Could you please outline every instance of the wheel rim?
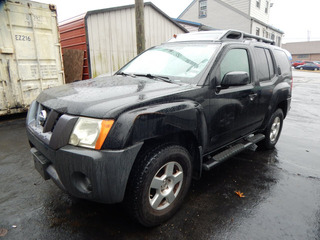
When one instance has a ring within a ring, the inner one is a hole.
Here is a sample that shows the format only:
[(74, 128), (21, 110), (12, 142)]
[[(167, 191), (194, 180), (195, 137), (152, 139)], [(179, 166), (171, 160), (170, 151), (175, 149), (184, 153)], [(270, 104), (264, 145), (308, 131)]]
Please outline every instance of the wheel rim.
[(151, 183), (149, 190), (149, 202), (152, 208), (156, 210), (162, 210), (170, 206), (174, 201), (180, 192), (183, 181), (183, 170), (180, 164), (176, 162), (169, 162), (162, 166), (158, 172), (154, 176)]
[(281, 122), (280, 118), (278, 117), (276, 117), (273, 122), (272, 126), (271, 127), (270, 135), (270, 139), (273, 143), (276, 140), (280, 130)]

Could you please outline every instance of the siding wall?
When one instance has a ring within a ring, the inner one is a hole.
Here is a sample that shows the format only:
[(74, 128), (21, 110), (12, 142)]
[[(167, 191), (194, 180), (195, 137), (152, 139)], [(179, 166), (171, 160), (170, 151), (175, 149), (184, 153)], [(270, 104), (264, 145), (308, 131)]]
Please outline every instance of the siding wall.
[[(145, 28), (146, 44), (146, 48), (149, 48), (156, 45), (166, 42), (171, 39), (172, 39), (174, 34), (178, 34), (185, 33), (182, 29), (177, 26), (167, 19), (153, 8), (149, 6), (145, 6)], [(135, 27), (134, 30), (135, 32)]]
[[(267, 24), (269, 23), (269, 14), (270, 8), (268, 9), (268, 13), (265, 13), (266, 1), (267, 0), (261, 0), (260, 4), (260, 8), (256, 7), (256, 0), (251, 0), (251, 3), (250, 16), (255, 18)], [(270, 2), (270, 0), (269, 0), (269, 4)]]
[(232, 10), (218, 2), (214, 0), (207, 0), (207, 17), (203, 18), (199, 18), (199, 4), (197, 0), (180, 18), (184, 20), (192, 21), (201, 23), (205, 25), (213, 27), (219, 29), (234, 29), (247, 32), (250, 32), (251, 22), (249, 18), (244, 16), (241, 14)]
[[(87, 19), (88, 36), (88, 40), (90, 57), (91, 77), (95, 77), (101, 74), (106, 74), (111, 75), (137, 55), (136, 44), (135, 10), (133, 7), (131, 8), (121, 9), (90, 14)], [(174, 34), (184, 33), (184, 31), (166, 18), (153, 8), (147, 5), (145, 7), (145, 26), (146, 48), (163, 43), (172, 38)]]
[(249, 15), (249, 11), (250, 7), (249, 0), (220, 0), (222, 1), (237, 9), (242, 12), (248, 15)]
[(128, 61), (136, 55), (136, 49), (133, 47), (136, 46), (136, 39), (134, 33), (135, 28), (134, 23), (134, 12), (130, 9), (126, 9), (122, 10), (112, 11), (98, 13), (89, 15), (87, 22), (88, 37), (90, 58), (91, 76), (94, 77), (104, 73), (112, 73), (121, 67), (123, 63)]
[[(271, 39), (272, 34), (274, 35), (274, 39), (273, 39), (276, 43), (277, 46), (281, 46), (281, 44), (282, 34), (277, 32), (272, 29), (269, 28), (264, 25), (261, 24), (254, 21), (252, 23), (252, 32), (250, 32), (254, 35), (258, 35), (256, 33), (256, 29), (258, 28), (260, 29), (260, 33), (259, 35), (260, 37), (264, 37), (270, 39)], [(280, 36), (280, 43), (278, 40)], [(268, 33), (268, 38), (267, 36)]]

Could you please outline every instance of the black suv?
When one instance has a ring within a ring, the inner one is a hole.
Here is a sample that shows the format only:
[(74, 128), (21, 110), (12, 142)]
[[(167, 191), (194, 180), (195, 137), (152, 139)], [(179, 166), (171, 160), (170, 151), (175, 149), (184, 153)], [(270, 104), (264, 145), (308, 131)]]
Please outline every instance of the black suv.
[(278, 141), (284, 120), (290, 107), (292, 87), (292, 75), (288, 52), (274, 45), (272, 41), (237, 31), (229, 30), (192, 33), (177, 36), (168, 42), (145, 51), (127, 64), (112, 77), (99, 77), (45, 90), (38, 97), (30, 107), (27, 118), (27, 131), (36, 168), (45, 180), (52, 179), (59, 187), (73, 196), (103, 203), (113, 203), (124, 202), (131, 216), (145, 226), (153, 226), (161, 223), (171, 217), (178, 209), (187, 193), (192, 178), (200, 178), (203, 170), (209, 170), (223, 161), (248, 148), (255, 150), (257, 144), (267, 149), (272, 149)]

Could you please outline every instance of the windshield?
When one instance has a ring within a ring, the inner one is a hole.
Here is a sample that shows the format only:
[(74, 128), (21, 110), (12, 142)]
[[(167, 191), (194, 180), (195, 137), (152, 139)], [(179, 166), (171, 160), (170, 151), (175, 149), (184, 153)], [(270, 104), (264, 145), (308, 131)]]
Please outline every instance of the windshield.
[(172, 44), (157, 46), (143, 53), (120, 70), (119, 72), (126, 74), (162, 76), (167, 77), (171, 80), (179, 80), (190, 83), (197, 83), (198, 79), (196, 78), (205, 68), (219, 46), (218, 44), (208, 44), (204, 43), (198, 44)]

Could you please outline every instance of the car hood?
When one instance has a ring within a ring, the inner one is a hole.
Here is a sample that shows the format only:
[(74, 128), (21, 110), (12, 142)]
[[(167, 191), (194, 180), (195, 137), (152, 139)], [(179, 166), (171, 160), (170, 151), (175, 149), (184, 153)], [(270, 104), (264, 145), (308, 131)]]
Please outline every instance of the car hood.
[(168, 101), (165, 96), (186, 91), (196, 87), (189, 84), (181, 84), (164, 82), (160, 80), (155, 80), (142, 77), (118, 76), (112, 76), (110, 77), (99, 77), (94, 79), (86, 80), (48, 89), (44, 91), (38, 96), (37, 101), (46, 107), (53, 109), (61, 113), (67, 113), (73, 115), (101, 118), (115, 118), (122, 112), (133, 107), (143, 106), (151, 102), (158, 103), (161, 101)]

